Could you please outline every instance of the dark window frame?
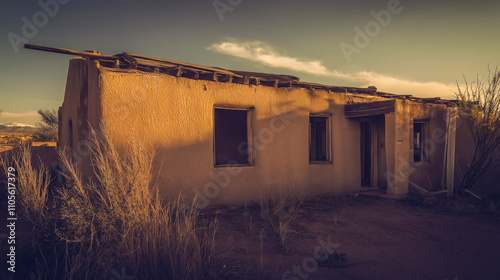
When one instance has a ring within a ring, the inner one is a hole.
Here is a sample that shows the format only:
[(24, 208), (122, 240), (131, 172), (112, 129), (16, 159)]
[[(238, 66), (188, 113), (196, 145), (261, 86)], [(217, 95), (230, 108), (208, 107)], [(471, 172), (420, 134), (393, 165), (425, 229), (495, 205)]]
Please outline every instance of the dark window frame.
[[(332, 124), (331, 115), (327, 114), (310, 114), (309, 119), (309, 164), (333, 164), (332, 147)], [(317, 136), (317, 131), (318, 127), (313, 127), (313, 123), (318, 124), (324, 121), (325, 123), (324, 128), (325, 130), (323, 134), (324, 138), (322, 142), (324, 142), (324, 147), (324, 151), (319, 153), (323, 154), (320, 156), (325, 159), (317, 159), (317, 146), (318, 140), (313, 134), (314, 132)]]
[[(254, 166), (254, 152), (252, 142), (252, 127), (253, 107), (244, 107), (222, 106), (214, 106), (213, 109), (213, 163), (214, 167), (235, 167)], [(218, 163), (217, 152), (217, 145), (216, 134), (217, 136), (216, 128), (217, 130), (216, 118), (217, 110), (240, 111), (246, 111), (246, 127), (247, 159), (247, 163)]]
[[(413, 157), (412, 159), (414, 163), (424, 163), (429, 162), (428, 146), (427, 142), (429, 138), (429, 120), (413, 120), (413, 124), (412, 143)], [(416, 126), (419, 126), (418, 132), (420, 133), (418, 141), (419, 146), (418, 151), (416, 145), (417, 145), (416, 132)]]

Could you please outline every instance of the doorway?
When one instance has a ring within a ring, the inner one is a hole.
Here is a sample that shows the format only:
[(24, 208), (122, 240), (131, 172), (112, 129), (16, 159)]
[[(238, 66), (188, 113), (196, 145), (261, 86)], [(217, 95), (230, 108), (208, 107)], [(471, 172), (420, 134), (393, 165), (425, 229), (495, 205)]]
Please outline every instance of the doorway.
[(374, 174), (374, 143), (375, 139), (374, 135), (373, 122), (361, 121), (360, 124), (360, 151), (361, 173), (361, 187), (374, 187), (374, 182), (373, 178)]

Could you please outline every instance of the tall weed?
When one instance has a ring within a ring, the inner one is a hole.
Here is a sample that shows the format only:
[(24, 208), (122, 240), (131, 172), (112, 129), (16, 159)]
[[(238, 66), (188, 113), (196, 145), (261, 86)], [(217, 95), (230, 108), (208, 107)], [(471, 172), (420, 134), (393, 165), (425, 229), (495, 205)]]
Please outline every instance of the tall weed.
[(208, 218), (202, 223), (198, 212), (192, 212), (188, 215), (180, 209), (180, 199), (166, 203), (162, 201), (154, 181), (153, 167), (154, 149), (141, 142), (139, 137), (130, 138), (126, 149), (119, 147), (109, 135), (99, 135), (93, 131), (90, 142), (95, 177), (87, 183), (83, 181), (77, 169), (68, 156), (61, 151), (59, 152), (64, 171), (62, 186), (55, 187), (52, 197), (48, 198), (49, 174), (45, 169), (35, 170), (29, 160), (29, 150), (25, 150), (13, 160), (18, 167), (19, 177), (19, 201), (23, 216), (35, 226), (42, 222), (44, 234), (33, 235), (33, 246), (35, 259), (30, 279), (107, 279), (123, 269), (127, 275), (134, 276), (138, 279), (211, 279), (218, 277), (214, 238), (217, 224), (215, 219)]

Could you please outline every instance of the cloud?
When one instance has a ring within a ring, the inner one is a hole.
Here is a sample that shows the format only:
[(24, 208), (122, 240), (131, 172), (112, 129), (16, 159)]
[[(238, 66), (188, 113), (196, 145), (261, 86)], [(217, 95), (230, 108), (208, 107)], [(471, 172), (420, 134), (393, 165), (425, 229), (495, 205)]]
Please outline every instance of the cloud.
[(20, 113), (2, 112), (0, 113), (0, 117), (11, 118), (22, 118), (33, 117), (37, 117), (38, 115), (37, 111), (29, 111), (27, 112)]
[(438, 96), (447, 98), (452, 97), (456, 86), (435, 81), (423, 82), (416, 81), (373, 72), (364, 71), (352, 73), (345, 73), (338, 71), (329, 69), (319, 60), (311, 60), (292, 57), (281, 54), (272, 47), (264, 42), (258, 41), (243, 42), (227, 41), (209, 46), (208, 49), (217, 52), (257, 62), (263, 65), (275, 68), (282, 68), (291, 70), (320, 76), (337, 78), (352, 82), (358, 82), (362, 86), (375, 86), (381, 91), (403, 94), (410, 94), (422, 97), (434, 97)]
[(207, 49), (229, 55), (255, 61), (267, 66), (278, 68), (283, 68), (306, 73), (323, 76), (332, 76), (336, 75), (344, 77), (345, 75), (336, 71), (330, 71), (318, 60), (306, 60), (292, 57), (280, 54), (270, 46), (263, 42), (259, 41), (254, 41), (250, 42), (244, 42), (240, 43), (236, 42), (225, 42), (218, 44), (213, 44)]
[(32, 125), (36, 123), (39, 119), (40, 118), (37, 112), (38, 111), (28, 111), (26, 112), (19, 113), (5, 112), (1, 112), (0, 115), (0, 123), (6, 123), (15, 122), (28, 124)]
[(420, 97), (434, 97), (453, 98), (455, 90), (457, 89), (455, 84), (447, 84), (435, 81), (423, 82), (415, 81), (381, 74), (373, 72), (358, 72), (354, 74), (360, 81), (364, 81), (362, 86), (367, 86), (372, 85), (377, 87), (381, 91), (389, 92), (399, 94), (409, 94)]

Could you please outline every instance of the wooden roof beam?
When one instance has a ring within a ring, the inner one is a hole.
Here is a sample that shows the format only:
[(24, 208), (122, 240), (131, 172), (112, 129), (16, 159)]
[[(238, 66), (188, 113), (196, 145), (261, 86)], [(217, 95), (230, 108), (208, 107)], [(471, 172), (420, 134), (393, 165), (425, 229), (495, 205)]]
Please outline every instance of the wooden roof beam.
[(347, 119), (363, 117), (378, 115), (392, 113), (390, 112), (395, 112), (395, 99), (390, 99), (392, 100), (382, 101), (370, 102), (349, 104), (345, 105), (344, 108), (345, 114)]
[(160, 62), (163, 62), (178, 65), (185, 67), (193, 68), (195, 69), (208, 71), (222, 73), (222, 74), (231, 75), (239, 77), (243, 77), (240, 75), (236, 74), (231, 71), (226, 70), (219, 68), (203, 66), (194, 64), (179, 62), (171, 60), (163, 59), (136, 54), (132, 53), (126, 53), (128, 52), (124, 53), (132, 57), (142, 59)]
[(94, 53), (82, 51), (78, 51), (60, 48), (42, 46), (30, 44), (25, 44), (23, 48), (43, 51), (57, 53), (71, 55), (78, 55), (86, 58), (101, 59), (107, 59), (114, 60), (119, 59), (119, 57), (110, 55), (105, 55)]

